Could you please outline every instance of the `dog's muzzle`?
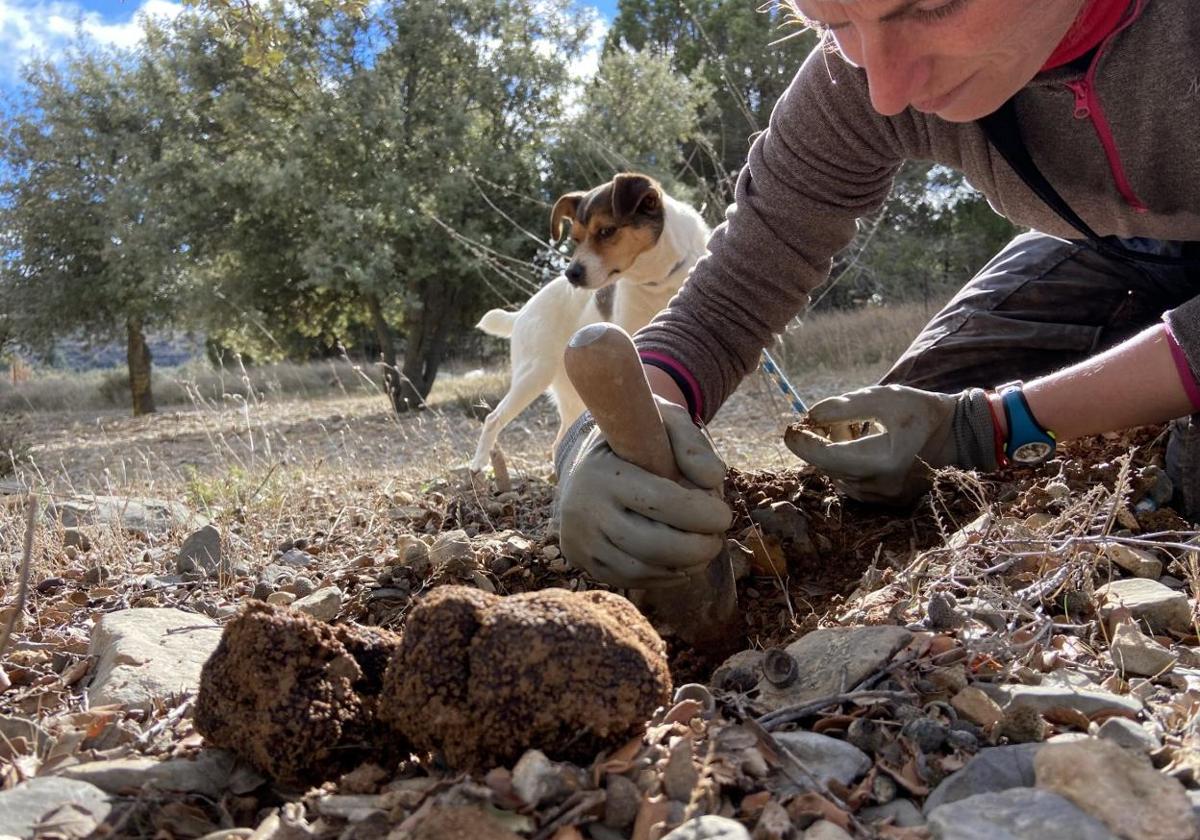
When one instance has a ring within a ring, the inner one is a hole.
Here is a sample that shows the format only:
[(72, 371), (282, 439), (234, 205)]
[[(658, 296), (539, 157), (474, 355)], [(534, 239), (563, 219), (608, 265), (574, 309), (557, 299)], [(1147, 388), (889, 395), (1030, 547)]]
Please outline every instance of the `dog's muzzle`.
[(586, 269), (580, 262), (572, 262), (565, 271), (565, 275), (570, 283), (574, 286), (584, 286), (586, 282)]

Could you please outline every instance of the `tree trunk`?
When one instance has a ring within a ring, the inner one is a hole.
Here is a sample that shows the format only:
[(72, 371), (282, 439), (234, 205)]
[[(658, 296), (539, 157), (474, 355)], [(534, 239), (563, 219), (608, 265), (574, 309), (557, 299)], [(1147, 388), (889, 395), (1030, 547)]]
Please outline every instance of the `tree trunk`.
[(381, 302), (376, 294), (368, 294), (366, 298), (369, 313), (376, 336), (381, 348), (381, 359), (383, 366), (384, 389), (396, 412), (401, 414), (405, 409), (400, 401), (402, 380), (397, 363), (393, 333), (382, 312)]
[(445, 349), (453, 312), (460, 292), (456, 284), (451, 288), (446, 288), (447, 283), (440, 279), (425, 282), (422, 286), (420, 310), (412, 313), (408, 319), (407, 341), (399, 393), (394, 403), (398, 413), (423, 407), (436, 377)]
[(127, 322), (127, 358), (133, 414), (139, 416), (155, 412), (151, 383), (151, 367), (152, 359), (150, 350), (146, 342), (140, 319), (130, 318)]

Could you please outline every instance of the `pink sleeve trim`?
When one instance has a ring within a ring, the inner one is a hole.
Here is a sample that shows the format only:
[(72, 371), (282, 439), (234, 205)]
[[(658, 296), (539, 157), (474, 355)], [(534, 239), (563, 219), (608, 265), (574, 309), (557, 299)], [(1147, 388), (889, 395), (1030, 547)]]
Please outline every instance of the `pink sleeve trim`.
[(678, 362), (670, 357), (655, 351), (644, 350), (639, 353), (640, 358), (645, 361), (651, 361), (675, 373), (677, 382), (682, 381), (690, 392), (684, 396), (688, 398), (696, 418), (704, 417), (702, 397), (698, 382), (692, 374)]
[(1200, 387), (1187, 359), (1174, 334), (1169, 322), (1163, 321), (1164, 332), (1183, 387), (1195, 411), (1200, 411)]

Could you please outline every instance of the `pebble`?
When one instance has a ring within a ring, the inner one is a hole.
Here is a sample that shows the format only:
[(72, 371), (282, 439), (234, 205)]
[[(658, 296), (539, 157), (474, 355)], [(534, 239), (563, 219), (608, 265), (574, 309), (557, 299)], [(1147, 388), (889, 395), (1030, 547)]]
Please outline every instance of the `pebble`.
[(1156, 580), (1161, 577), (1163, 570), (1163, 562), (1148, 551), (1117, 543), (1105, 543), (1102, 547), (1103, 556), (1107, 558), (1110, 562), (1128, 572), (1135, 577)]
[(874, 626), (817, 629), (786, 647), (785, 651), (797, 661), (798, 678), (786, 687), (778, 688), (764, 678), (758, 683), (759, 703), (769, 711), (838, 693), (844, 685), (855, 685), (870, 676), (891, 660), (892, 656), (912, 640), (912, 632), (896, 626), (880, 625)]
[(820, 820), (808, 828), (803, 835), (803, 840), (852, 840), (852, 836), (839, 826), (828, 820)]
[(1135, 621), (1146, 626), (1152, 633), (1161, 634), (1173, 628), (1187, 631), (1191, 621), (1191, 608), (1187, 597), (1184, 593), (1175, 591), (1157, 581), (1135, 578), (1114, 581), (1097, 589), (1096, 595), (1101, 617), (1107, 623), (1113, 611), (1120, 607), (1128, 609)]
[(849, 786), (868, 771), (873, 763), (867, 754), (850, 743), (832, 737), (810, 732), (797, 731), (793, 732), (774, 733), (773, 738), (807, 772), (825, 784), (835, 780), (843, 785)]
[(535, 808), (561, 800), (569, 793), (570, 787), (564, 775), (563, 768), (548, 759), (540, 750), (532, 749), (526, 751), (514, 766), (512, 772), (512, 788), (514, 793), (528, 805)]
[(335, 586), (327, 586), (293, 602), (292, 608), (306, 614), (319, 621), (332, 622), (337, 616), (341, 609), (341, 591)]
[(139, 791), (148, 785), (159, 791), (180, 791), (217, 799), (235, 782), (243, 790), (246, 782), (261, 784), (265, 780), (247, 767), (238, 766), (234, 756), (222, 750), (206, 749), (195, 758), (175, 758), (164, 761), (143, 757), (130, 757), (77, 764), (59, 771), (60, 776), (89, 783), (108, 793), (115, 794), (130, 790)]
[(1135, 722), (1122, 717), (1114, 716), (1105, 721), (1098, 729), (1097, 736), (1102, 739), (1141, 753), (1149, 753), (1161, 747), (1161, 740), (1145, 727)]
[(476, 558), (470, 539), (464, 529), (456, 529), (438, 534), (428, 551), (428, 559), (434, 572), (437, 573), (458, 576), (470, 575), (476, 568)]
[(278, 562), (293, 568), (304, 568), (316, 562), (315, 558), (310, 554), (298, 548), (290, 548), (284, 551)]
[(971, 722), (984, 727), (994, 725), (1003, 719), (1003, 711), (1000, 706), (985, 693), (978, 688), (971, 686), (960, 690), (950, 701), (951, 705), (960, 716)]
[(302, 598), (316, 591), (316, 587), (312, 580), (304, 576), (298, 576), (285, 588), (298, 598)]
[(1044, 748), (1042, 744), (1021, 744), (1023, 745), (993, 747), (982, 750), (960, 770), (944, 779), (930, 794), (924, 805), (926, 815), (939, 806), (981, 794), (1002, 791), (1017, 787), (1031, 787), (1035, 784), (1034, 758), (1039, 749)]
[(88, 568), (84, 573), (81, 580), (84, 584), (94, 586), (107, 579), (110, 575), (108, 568), (103, 565), (97, 565)]
[(1048, 745), (1037, 754), (1034, 761), (1038, 787), (1061, 795), (1123, 837), (1135, 837), (1141, 840), (1192, 840), (1196, 834), (1191, 805), (1184, 787), (1176, 779), (1158, 771), (1146, 760), (1132, 752), (1106, 741), (1089, 739), (1075, 743)]
[(92, 542), (87, 533), (76, 527), (68, 527), (63, 529), (63, 542), (65, 547), (73, 548), (83, 552), (91, 551), (92, 546)]
[(1114, 629), (1110, 643), (1109, 655), (1115, 667), (1125, 675), (1152, 677), (1165, 673), (1175, 666), (1178, 659), (1169, 649), (1141, 632), (1135, 623), (1129, 622), (1122, 622)]
[(705, 815), (688, 821), (660, 838), (660, 840), (751, 840), (750, 832), (740, 823), (728, 818), (711, 815)]
[(108, 795), (95, 786), (84, 782), (52, 776), (34, 778), (0, 793), (0, 837), (26, 837), (43, 836), (39, 829), (48, 817), (57, 813), (67, 818), (72, 828), (79, 828), (83, 831), (66, 834), (64, 825), (59, 824), (60, 836), (92, 836), (97, 826), (107, 818), (112, 808)]
[(869, 823), (890, 819), (892, 825), (900, 827), (918, 827), (924, 825), (926, 821), (920, 810), (910, 799), (897, 799), (882, 805), (869, 806), (860, 810), (857, 815), (864, 821)]
[(1065, 707), (1074, 709), (1090, 717), (1096, 713), (1115, 711), (1129, 712), (1136, 715), (1142, 711), (1143, 705), (1137, 698), (1091, 689), (1086, 689), (1063, 685), (1047, 685), (991, 684), (981, 683), (977, 686), (1003, 708), (1024, 706), (1033, 708), (1040, 713), (1044, 713), (1056, 707)]
[(693, 763), (693, 747), (691, 737), (680, 737), (670, 751), (663, 776), (664, 791), (670, 799), (685, 803), (690, 801), (692, 792), (699, 781), (699, 775)]
[(267, 600), (275, 590), (273, 585), (264, 580), (260, 580), (255, 585), (251, 597), (258, 600)]
[(296, 600), (296, 596), (292, 593), (284, 591), (278, 591), (270, 594), (266, 599), (267, 603), (277, 606), (290, 606)]
[(177, 573), (182, 574), (201, 572), (209, 576), (216, 575), (225, 568), (222, 564), (222, 540), (220, 530), (213, 525), (208, 524), (190, 534), (184, 541), (176, 557), (175, 565)]
[(1103, 824), (1086, 814), (1062, 797), (1047, 791), (1030, 788), (1018, 788), (997, 792), (980, 794), (938, 807), (927, 814), (933, 840), (980, 840), (984, 837), (1005, 840), (1118, 840)]
[(624, 776), (610, 773), (607, 779), (605, 807), (603, 820), (605, 825), (613, 829), (625, 829), (633, 825), (642, 801), (642, 795), (636, 783)]

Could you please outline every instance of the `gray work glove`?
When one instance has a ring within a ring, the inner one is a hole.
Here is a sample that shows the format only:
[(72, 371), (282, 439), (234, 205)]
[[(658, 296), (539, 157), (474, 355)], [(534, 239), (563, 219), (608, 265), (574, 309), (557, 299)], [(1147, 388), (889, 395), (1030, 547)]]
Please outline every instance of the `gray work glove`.
[[(802, 459), (826, 473), (844, 494), (860, 501), (899, 504), (911, 502), (931, 487), (931, 468), (951, 466), (987, 472), (996, 470), (995, 429), (985, 392), (976, 388), (953, 394), (934, 393), (903, 386), (891, 385), (870, 387), (820, 401), (811, 408), (803, 425), (790, 427), (784, 438), (788, 448)], [(865, 436), (847, 440), (846, 428), (871, 423)], [(826, 426), (831, 433), (826, 439), (803, 426)]]
[(559, 481), (556, 508), (561, 550), (568, 561), (603, 582), (617, 587), (646, 589), (670, 584), (702, 572), (724, 546), (725, 533), (732, 521), (732, 511), (719, 494), (727, 471), (704, 432), (694, 424), (685, 409), (656, 397), (679, 470), (692, 487), (654, 475), (616, 456), (586, 413), (566, 435), (555, 457)]

